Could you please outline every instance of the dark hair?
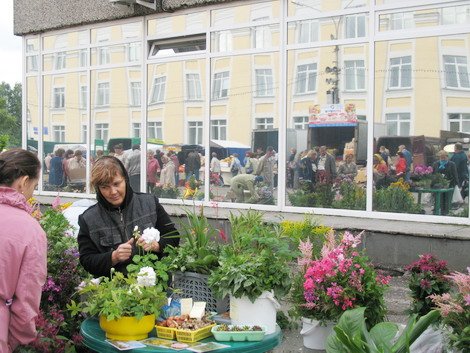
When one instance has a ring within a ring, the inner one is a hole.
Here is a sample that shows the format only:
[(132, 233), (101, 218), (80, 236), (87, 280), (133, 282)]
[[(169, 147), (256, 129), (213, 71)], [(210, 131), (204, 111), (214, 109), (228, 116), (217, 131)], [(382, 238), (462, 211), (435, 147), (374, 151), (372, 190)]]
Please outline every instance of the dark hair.
[(63, 157), (64, 153), (65, 155), (65, 150), (62, 148), (60, 148), (55, 151), (55, 155), (59, 157)]
[(74, 155), (74, 151), (72, 149), (68, 149), (65, 153), (65, 157), (72, 158), (70, 157)]
[(457, 142), (457, 144), (456, 142), (454, 148), (459, 151), (463, 150), (463, 147), (461, 143)]
[(102, 156), (95, 161), (93, 168), (91, 172), (91, 184), (96, 188), (102, 185), (110, 183), (116, 176), (120, 176), (125, 177), (122, 164), (116, 157), (110, 156)]
[(17, 148), (0, 153), (0, 185), (10, 186), (19, 178), (23, 176), (27, 176), (31, 179), (38, 179), (41, 164), (36, 155), (33, 153), (23, 149)]

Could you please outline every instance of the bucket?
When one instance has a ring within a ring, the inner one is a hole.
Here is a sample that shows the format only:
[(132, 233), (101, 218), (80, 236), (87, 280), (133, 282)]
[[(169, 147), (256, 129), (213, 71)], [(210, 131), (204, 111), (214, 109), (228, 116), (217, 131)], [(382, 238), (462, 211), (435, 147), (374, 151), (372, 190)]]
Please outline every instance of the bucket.
[(319, 321), (305, 318), (302, 318), (302, 329), (300, 333), (303, 337), (303, 343), (306, 348), (318, 350), (325, 350), (325, 346), (327, 338), (333, 330), (335, 323), (328, 323), (327, 326), (321, 326)]
[(265, 291), (256, 299), (254, 303), (246, 297), (238, 298), (231, 296), (230, 299), (230, 313), (231, 323), (234, 325), (248, 325), (250, 326), (257, 325), (266, 327), (266, 334), (273, 334), (276, 330), (276, 313), (279, 308), (280, 310), (280, 305), (272, 292)]

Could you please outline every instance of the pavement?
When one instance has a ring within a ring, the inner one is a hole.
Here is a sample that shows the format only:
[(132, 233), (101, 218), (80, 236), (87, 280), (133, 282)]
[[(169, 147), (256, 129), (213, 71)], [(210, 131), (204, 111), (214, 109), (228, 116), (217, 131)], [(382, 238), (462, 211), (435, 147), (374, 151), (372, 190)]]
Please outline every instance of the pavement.
[[(394, 271), (389, 275), (392, 275), (390, 286), (385, 296), (385, 299), (388, 311), (387, 316), (388, 321), (402, 324), (406, 324), (408, 316), (405, 312), (410, 306), (410, 300), (408, 287), (408, 280), (406, 276)], [(274, 353), (322, 353), (325, 351), (308, 349), (303, 346), (303, 341), (302, 337), (299, 333), (301, 328), (301, 323), (299, 322), (299, 329), (283, 330), (283, 339), (281, 345), (272, 351)], [(287, 306), (282, 309), (286, 310)]]

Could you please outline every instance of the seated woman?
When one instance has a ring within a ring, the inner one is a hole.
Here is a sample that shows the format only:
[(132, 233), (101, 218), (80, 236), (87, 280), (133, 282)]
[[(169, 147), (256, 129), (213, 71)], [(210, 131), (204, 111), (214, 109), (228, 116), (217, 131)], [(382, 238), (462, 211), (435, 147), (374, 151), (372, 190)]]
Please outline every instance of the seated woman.
[[(143, 247), (145, 251), (153, 251), (161, 258), (166, 245), (178, 246), (179, 238), (172, 236), (177, 235), (175, 227), (155, 195), (134, 192), (129, 183), (129, 177), (123, 165), (116, 157), (104, 156), (95, 161), (91, 174), (91, 184), (95, 189), (98, 203), (87, 210), (78, 218), (79, 228), (78, 239), (80, 262), (86, 270), (95, 276), (109, 276), (111, 268), (127, 274), (126, 268), (136, 251), (136, 244)], [(160, 231), (161, 238), (159, 242), (155, 241), (149, 244), (144, 244), (141, 237), (135, 245), (133, 234), (133, 229), (137, 226), (140, 232), (149, 227), (153, 227)]]
[(380, 154), (374, 154), (373, 161), (374, 159), (373, 177), (375, 184), (376, 188), (382, 188), (387, 186), (388, 169), (387, 165), (383, 159)]
[(353, 160), (353, 155), (352, 153), (348, 153), (345, 157), (345, 161), (339, 166), (338, 171), (338, 176), (342, 178), (349, 178), (353, 180), (357, 175), (357, 167)]

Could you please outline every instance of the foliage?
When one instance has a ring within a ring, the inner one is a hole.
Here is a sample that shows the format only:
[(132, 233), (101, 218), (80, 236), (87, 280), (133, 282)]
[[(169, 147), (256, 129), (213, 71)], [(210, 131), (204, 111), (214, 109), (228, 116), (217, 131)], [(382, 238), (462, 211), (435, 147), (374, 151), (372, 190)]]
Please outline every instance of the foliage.
[(416, 203), (411, 192), (408, 191), (410, 186), (401, 178), (396, 183), (391, 183), (389, 187), (380, 189), (374, 191), (373, 200), (375, 210), (385, 212), (408, 213), (421, 213), (422, 209), (420, 205)]
[(304, 276), (298, 276), (291, 296), (297, 316), (316, 319), (322, 322), (337, 321), (344, 311), (355, 307), (362, 306), (366, 307), (366, 314), (368, 325), (373, 325), (383, 320), (386, 310), (383, 295), (388, 284), (389, 278), (378, 275), (369, 260), (363, 253), (356, 250), (361, 241), (362, 232), (355, 236), (348, 232), (344, 232), (340, 241), (337, 240), (333, 229), (328, 234), (319, 259), (313, 261), (312, 245), (309, 241), (300, 243), (299, 249), (302, 255), (298, 259), (299, 273)]
[(176, 187), (170, 186), (168, 185), (156, 184), (153, 190), (153, 193), (159, 198), (177, 199), (180, 195), (180, 190)]
[(184, 242), (177, 247), (167, 246), (165, 250), (169, 255), (163, 259), (167, 264), (170, 271), (173, 270), (185, 272), (190, 271), (204, 274), (208, 274), (219, 265), (218, 259), (219, 245), (215, 240), (219, 235), (223, 240), (225, 236), (222, 231), (217, 232), (210, 224), (208, 220), (203, 213), (203, 207), (198, 214), (195, 210), (184, 209), (186, 216), (186, 222), (181, 224), (180, 236)]
[(219, 298), (231, 294), (238, 299), (246, 295), (252, 302), (265, 291), (273, 291), (276, 296), (282, 296), (288, 292), (291, 284), (291, 274), (288, 264), (296, 254), (290, 251), (288, 241), (283, 237), (279, 228), (264, 223), (260, 212), (250, 210), (244, 214), (235, 215), (231, 214), (230, 221), (232, 229), (231, 240), (222, 246), (219, 258), (220, 266), (211, 273), (208, 280), (208, 285)]
[(12, 88), (8, 83), (2, 82), (0, 85), (0, 130), (3, 135), (9, 136), (9, 145), (6, 147), (21, 147), (22, 100), (22, 91), (21, 84), (17, 83)]
[(417, 320), (417, 315), (411, 316), (404, 330), (397, 339), (398, 327), (396, 324), (388, 322), (379, 322), (368, 331), (367, 329), (365, 315), (366, 308), (361, 307), (351, 310), (347, 310), (340, 318), (338, 323), (334, 328), (334, 332), (327, 338), (326, 353), (401, 353), (409, 352), (409, 347), (427, 328), (431, 324), (439, 318), (439, 314), (435, 309)]
[(6, 150), (6, 146), (8, 146), (9, 142), (9, 136), (7, 135), (2, 135), (4, 134), (0, 135), (0, 154), (5, 148)]
[(443, 324), (450, 328), (449, 339), (451, 346), (459, 350), (463, 353), (470, 353), (470, 294), (470, 266), (467, 270), (467, 274), (458, 272), (454, 272), (447, 276), (456, 290), (452, 292), (439, 295), (431, 295), (432, 300), (441, 314)]
[(322, 247), (327, 233), (332, 228), (320, 225), (310, 216), (306, 215), (302, 221), (292, 221), (284, 220), (280, 222), (280, 224), (282, 235), (291, 240), (292, 243), (294, 243), (295, 248), (298, 248), (300, 241), (306, 241), (308, 238), (313, 245), (313, 254), (319, 254)]
[(307, 183), (303, 182), (300, 185), (301, 187), (293, 192), (289, 193), (288, 194), (288, 198), (290, 202), (293, 206), (302, 207), (311, 207), (315, 206), (317, 197), (316, 198), (316, 194), (312, 192), (306, 187)]
[(431, 254), (419, 255), (419, 260), (412, 263), (405, 268), (411, 275), (408, 285), (411, 291), (412, 304), (410, 312), (415, 313), (421, 316), (431, 311), (433, 306), (432, 301), (429, 297), (432, 294), (442, 294), (448, 292), (450, 288), (449, 280), (445, 276), (449, 274), (446, 261), (440, 261)]
[(155, 271), (150, 267), (142, 267), (138, 273), (131, 273), (126, 277), (120, 272), (111, 271), (111, 277), (101, 277), (97, 279), (86, 280), (79, 288), (78, 293), (84, 298), (78, 303), (72, 300), (68, 307), (73, 315), (83, 312), (92, 315), (104, 316), (109, 320), (119, 319), (124, 316), (134, 316), (139, 320), (146, 315), (154, 314), (158, 317), (161, 307), (166, 303), (165, 282), (157, 282), (157, 277)]
[(431, 186), (433, 188), (448, 188), (449, 186), (449, 181), (443, 174), (439, 173), (436, 173), (432, 175), (432, 179)]
[(183, 193), (183, 199), (196, 200), (200, 197), (200, 193), (198, 193), (198, 191), (202, 184), (202, 182), (196, 179), (194, 175), (193, 174), (185, 184), (185, 189)]
[(366, 192), (365, 188), (359, 185), (352, 180), (345, 178), (339, 183), (338, 190), (336, 193), (335, 199), (332, 204), (333, 208), (343, 209), (360, 210), (365, 210), (366, 206)]

